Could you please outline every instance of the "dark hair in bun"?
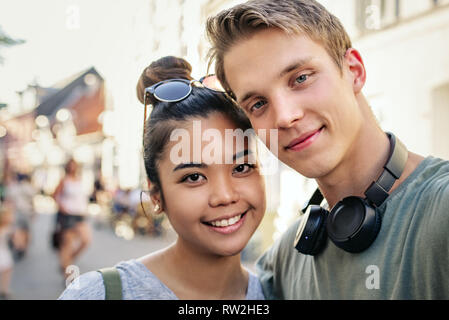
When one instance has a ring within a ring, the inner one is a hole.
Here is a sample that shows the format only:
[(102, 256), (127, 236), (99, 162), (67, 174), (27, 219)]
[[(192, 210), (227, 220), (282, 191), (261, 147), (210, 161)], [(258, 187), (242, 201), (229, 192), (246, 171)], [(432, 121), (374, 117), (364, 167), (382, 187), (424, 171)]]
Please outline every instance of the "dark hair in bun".
[[(192, 70), (191, 65), (186, 60), (172, 56), (167, 56), (155, 61), (145, 68), (137, 84), (137, 96), (140, 102), (144, 104), (143, 97), (145, 88), (150, 87), (155, 84), (162, 81), (172, 79), (181, 79), (192, 80), (191, 74)], [(150, 95), (149, 100), (152, 105), (155, 105), (159, 101)]]
[[(144, 163), (148, 179), (149, 179), (153, 186), (150, 193), (161, 192), (161, 198), (163, 203), (163, 193), (161, 187), (158, 170), (158, 162), (164, 155), (165, 147), (168, 143), (173, 130), (183, 126), (183, 122), (197, 118), (207, 118), (214, 113), (219, 113), (225, 116), (236, 125), (236, 127), (244, 131), (252, 128), (250, 122), (246, 116), (233, 100), (230, 99), (226, 94), (213, 91), (203, 87), (193, 85), (191, 94), (182, 101), (172, 103), (156, 101), (151, 103), (158, 106), (152, 109), (150, 117), (145, 123), (144, 149), (143, 151)], [(192, 69), (190, 64), (185, 59), (168, 56), (155, 61), (145, 69), (139, 79), (137, 86), (137, 96), (142, 103), (145, 88), (164, 80), (179, 78), (192, 80), (190, 73)], [(152, 96), (151, 101), (156, 100)]]

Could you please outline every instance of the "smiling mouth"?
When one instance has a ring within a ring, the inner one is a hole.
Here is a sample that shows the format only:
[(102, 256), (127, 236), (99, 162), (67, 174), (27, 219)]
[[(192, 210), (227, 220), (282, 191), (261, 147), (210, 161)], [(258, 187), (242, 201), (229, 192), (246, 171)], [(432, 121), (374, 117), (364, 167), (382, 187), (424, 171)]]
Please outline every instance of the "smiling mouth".
[(248, 211), (247, 209), (246, 211), (240, 214), (234, 216), (228, 219), (223, 219), (206, 222), (203, 222), (203, 224), (214, 227), (223, 228), (228, 227), (234, 225), (240, 221), (246, 214)]
[(322, 126), (321, 128), (304, 137), (299, 138), (294, 140), (287, 146), (284, 148), (287, 150), (299, 151), (309, 146), (323, 130), (326, 126)]

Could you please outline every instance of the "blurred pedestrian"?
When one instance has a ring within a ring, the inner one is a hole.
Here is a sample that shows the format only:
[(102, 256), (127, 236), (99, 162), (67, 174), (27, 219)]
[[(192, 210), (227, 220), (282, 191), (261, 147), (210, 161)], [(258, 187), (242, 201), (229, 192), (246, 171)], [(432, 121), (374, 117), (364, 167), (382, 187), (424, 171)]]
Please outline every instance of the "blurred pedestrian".
[(13, 230), (14, 219), (14, 215), (13, 211), (11, 207), (2, 203), (0, 209), (0, 299), (9, 299), (10, 297), (9, 287), (13, 270), (14, 262), (13, 258), (12, 253), (9, 246), (9, 241), (11, 238)]
[(65, 277), (70, 276), (66, 272), (68, 266), (72, 265), (76, 258), (87, 248), (91, 241), (91, 230), (86, 220), (87, 210), (89, 199), (89, 195), (84, 189), (79, 173), (79, 164), (74, 160), (70, 158), (65, 167), (65, 175), (57, 187), (53, 196), (58, 206), (57, 221), (61, 229), (59, 249), (60, 268)]
[(29, 246), (31, 236), (30, 227), (31, 229), (31, 224), (36, 214), (33, 202), (34, 197), (37, 193), (37, 191), (32, 184), (30, 174), (18, 173), (15, 180), (10, 183), (6, 191), (6, 197), (13, 207), (15, 219), (15, 228), (13, 238), (13, 252), (16, 259), (21, 259), (25, 254)]

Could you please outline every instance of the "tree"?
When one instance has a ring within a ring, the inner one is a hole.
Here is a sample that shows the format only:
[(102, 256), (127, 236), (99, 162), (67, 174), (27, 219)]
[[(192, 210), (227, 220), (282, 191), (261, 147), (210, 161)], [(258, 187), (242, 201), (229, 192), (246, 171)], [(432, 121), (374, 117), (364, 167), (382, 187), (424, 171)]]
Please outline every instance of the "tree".
[[(20, 44), (23, 44), (25, 41), (21, 39), (14, 39), (7, 35), (0, 26), (0, 49), (3, 47), (8, 47)], [(0, 54), (0, 64), (3, 64), (4, 59), (3, 58)]]

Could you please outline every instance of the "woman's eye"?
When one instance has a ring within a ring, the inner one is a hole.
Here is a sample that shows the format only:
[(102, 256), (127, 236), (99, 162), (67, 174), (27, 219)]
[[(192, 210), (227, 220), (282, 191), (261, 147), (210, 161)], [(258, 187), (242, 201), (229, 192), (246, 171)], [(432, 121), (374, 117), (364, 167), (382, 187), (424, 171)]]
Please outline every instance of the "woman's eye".
[(201, 174), (196, 173), (187, 176), (183, 178), (182, 182), (196, 183), (200, 182), (205, 179)]
[(302, 83), (306, 81), (308, 79), (308, 75), (304, 74), (300, 75), (298, 78), (297, 77), (295, 81), (298, 83)]
[(248, 164), (241, 164), (234, 168), (234, 172), (239, 173), (247, 173), (253, 169), (254, 167), (254, 165)]

